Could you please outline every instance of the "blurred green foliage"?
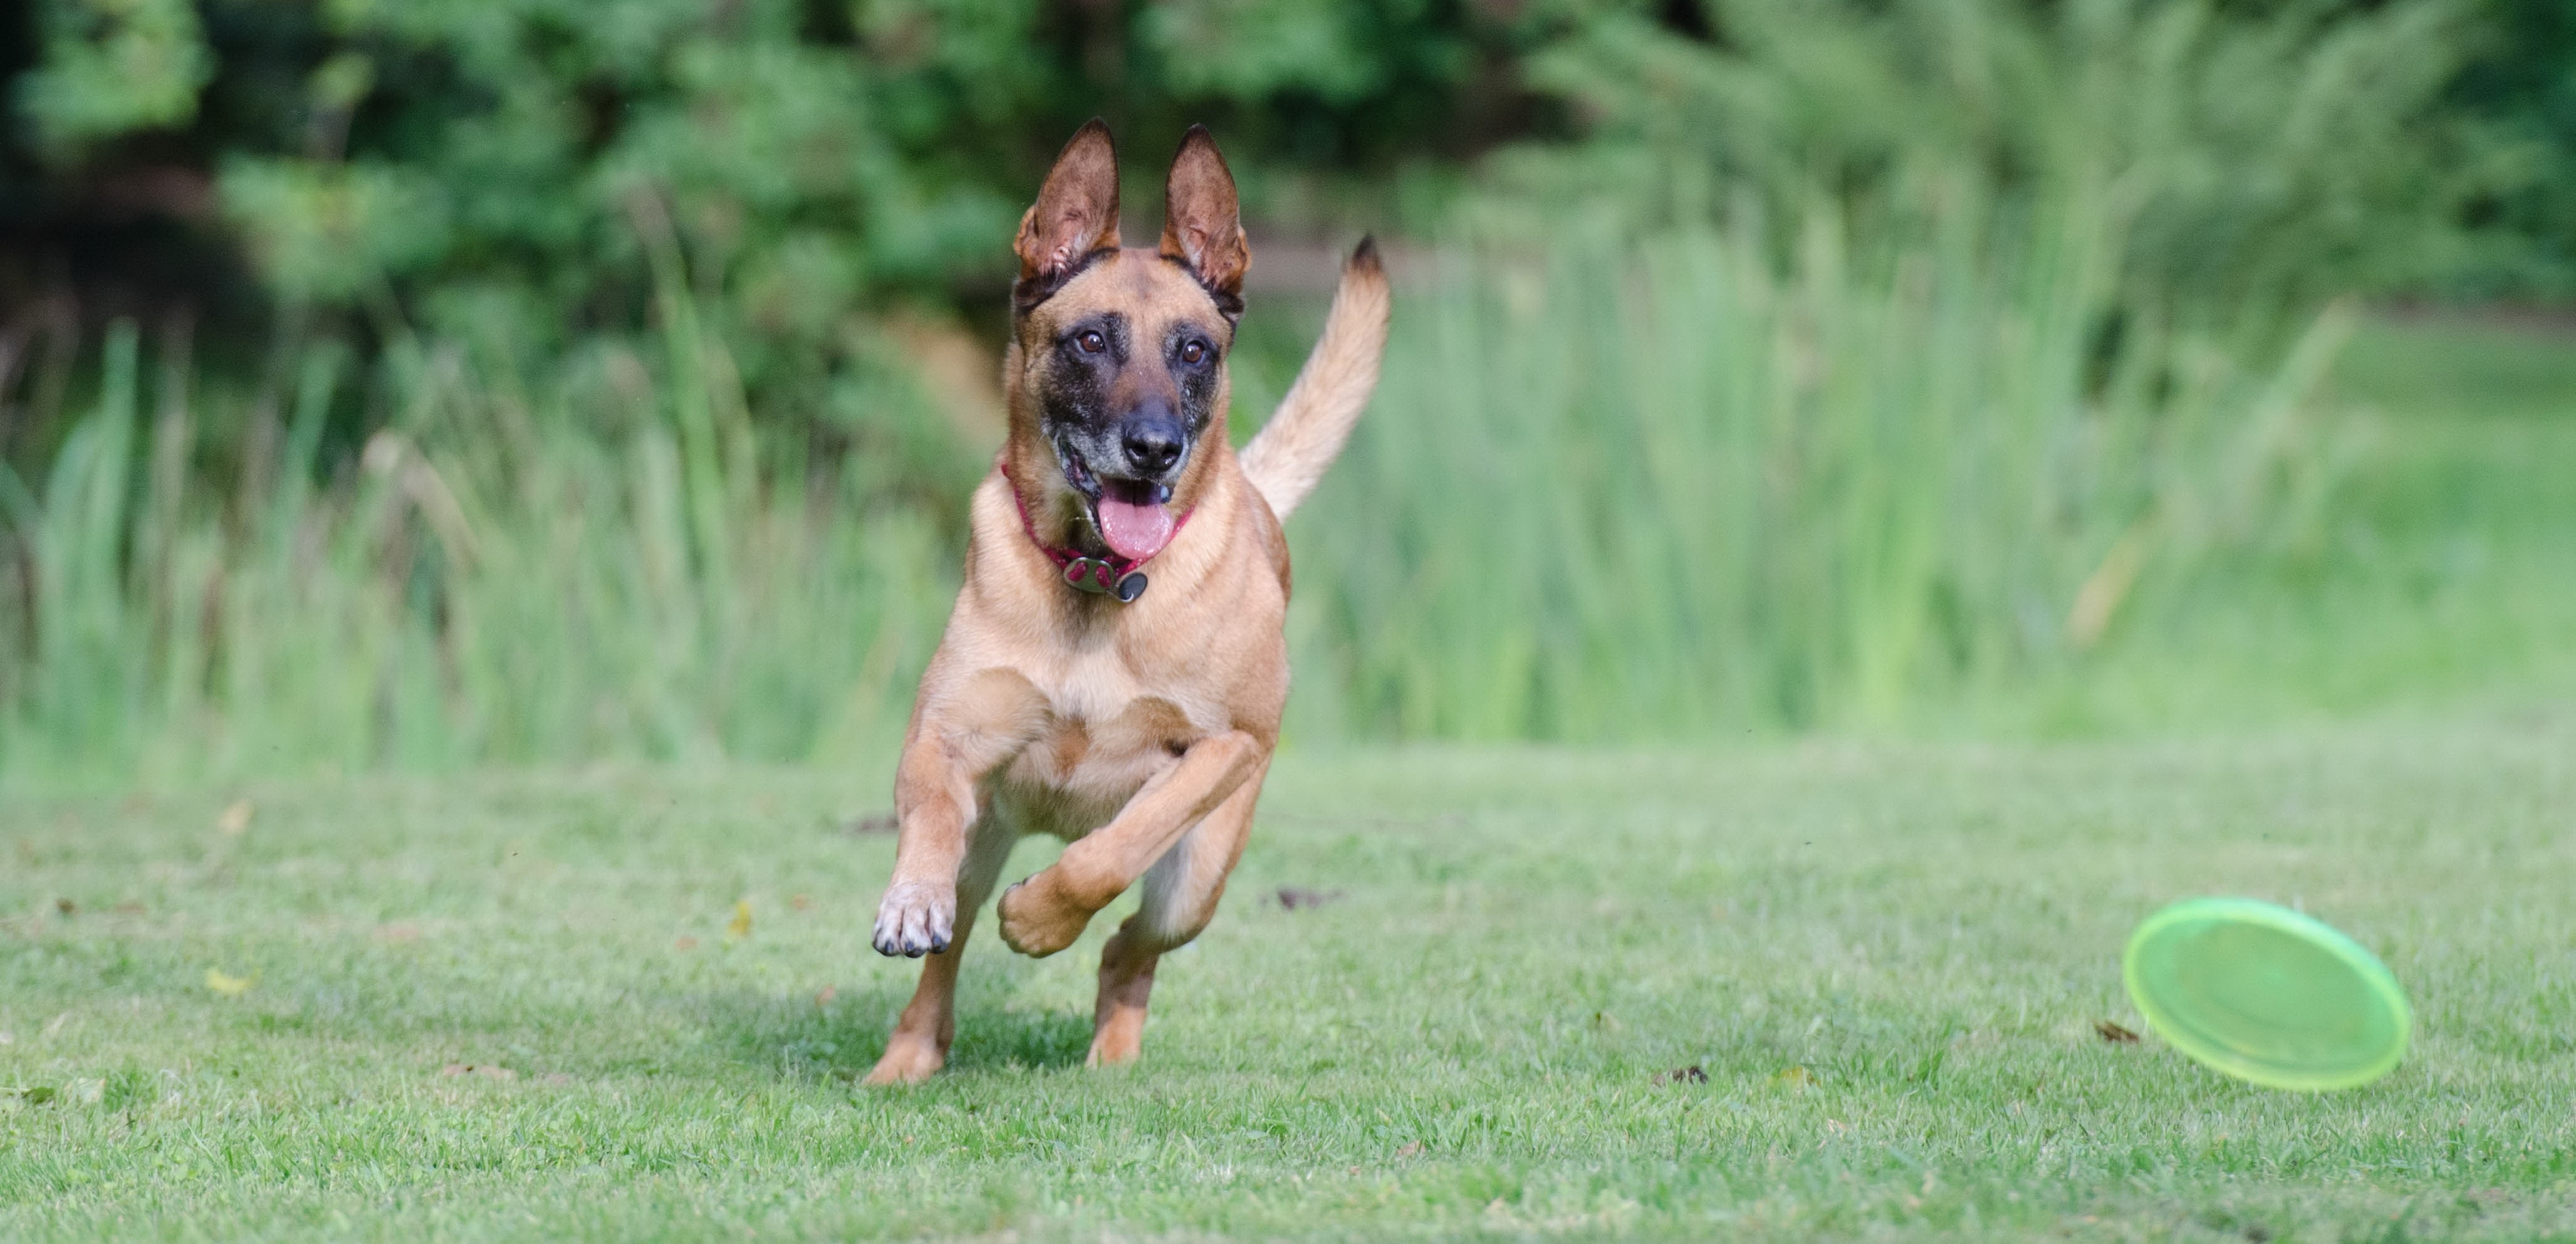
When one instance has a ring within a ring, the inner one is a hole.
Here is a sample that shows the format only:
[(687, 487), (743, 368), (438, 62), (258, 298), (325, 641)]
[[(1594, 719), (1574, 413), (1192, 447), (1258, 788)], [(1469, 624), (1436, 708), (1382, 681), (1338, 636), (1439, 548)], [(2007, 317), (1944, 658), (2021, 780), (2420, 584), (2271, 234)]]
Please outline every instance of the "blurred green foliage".
[(2463, 3), (2225, 5), (2212, 0), (2072, 0), (2044, 5), (1988, 0), (1707, 0), (1717, 45), (1634, 14), (1609, 15), (1532, 59), (1533, 81), (1581, 106), (1592, 141), (1521, 161), (1522, 180), (1541, 188), (1576, 187), (1587, 202), (1646, 219), (1758, 213), (1791, 237), (1815, 201), (1828, 201), (1873, 233), (1943, 210), (1962, 194), (1998, 197), (1994, 225), (2016, 231), (2068, 196), (2096, 201), (2126, 238), (2121, 282), (2133, 298), (2203, 308), (2276, 310), (2339, 291), (2436, 284), (2459, 265), (2464, 206), (2501, 172), (2455, 158), (2466, 124), (2444, 108), (2445, 90), (2471, 58), (2477, 14)]
[(2489, 168), (2497, 185), (2468, 204), (2467, 218), (2485, 244), (2451, 281), (2458, 295), (2563, 300), (2576, 295), (2576, 7), (2559, 0), (2488, 0), (2482, 10), (2487, 20), (2471, 33), (2475, 56), (2450, 86), (2450, 101), (2478, 121), (2476, 158)]
[[(1908, 723), (1935, 706), (2100, 684), (2136, 634), (2196, 617), (2230, 565), (2319, 565), (2341, 535), (2354, 440), (2316, 397), (2352, 293), (2576, 291), (2576, 25), (2547, 0), (1014, 0), (41, 0), (0, 17), (9, 107), (0, 178), (0, 781), (644, 756), (846, 756), (882, 745), (952, 593), (964, 494), (998, 434), (993, 382), (1013, 223), (1065, 134), (1100, 113), (1128, 143), (1130, 229), (1154, 227), (1164, 146), (1194, 119), (1217, 128), (1244, 188), (1257, 250), (1378, 228), (1413, 238), (1383, 403), (1300, 526), (1297, 735), (1631, 738)], [(1233, 358), (1240, 431), (1256, 425), (1303, 355), (1314, 308), (1264, 296)]]
[(1188, 121), (1215, 124), (1270, 235), (1443, 230), (1459, 205), (1549, 206), (1567, 189), (1648, 220), (1763, 208), (1785, 239), (1820, 188), (1866, 214), (1912, 210), (1965, 169), (2002, 187), (2042, 192), (2088, 178), (2131, 218), (2128, 261), (2138, 277), (2204, 300), (2295, 299), (2329, 289), (2498, 285), (2523, 256), (2560, 256), (2576, 245), (2569, 65), (2576, 29), (2553, 0), (2310, 0), (2284, 5), (2197, 0), (246, 0), (34, 0), (12, 53), (5, 218), (29, 246), (102, 215), (160, 212), (250, 264), (265, 309), (352, 314), (362, 335), (425, 331), (507, 351), (513, 368), (554, 367), (595, 342), (647, 330), (650, 276), (638, 214), (666, 220), (763, 416), (805, 420), (882, 402), (903, 343), (881, 331), (888, 312), (987, 308), (1009, 274), (1004, 240), (1057, 142), (1087, 115), (1107, 114), (1142, 172)]
[(1463, 157), (1496, 134), (1529, 132), (1506, 83), (1511, 57), (1569, 16), (1544, 5), (1191, 0), (1150, 6), (991, 0), (43, 0), (35, 8), (39, 54), (14, 83), (11, 140), (26, 165), (14, 216), (79, 214), (84, 192), (126, 170), (174, 168), (213, 179), (218, 229), (249, 255), (267, 292), (285, 307), (359, 308), (379, 333), (397, 313), (410, 328), (509, 343), (527, 359), (553, 359), (588, 335), (639, 329), (650, 303), (637, 212), (666, 215), (689, 259), (693, 288), (726, 323), (752, 388), (809, 409), (828, 405), (816, 382), (883, 349), (868, 322), (891, 303), (969, 303), (1008, 282), (1007, 237), (1056, 144), (1088, 115), (1105, 112), (1148, 160), (1194, 119), (1217, 123), (1264, 215), (1325, 229), (1346, 185), (1383, 182), (1413, 164)]
[(189, 0), (67, 0), (46, 12), (42, 64), (20, 84), (20, 108), (44, 147), (58, 153), (135, 130), (186, 124), (196, 117), (198, 91), (205, 85), (213, 66), (195, 7)]

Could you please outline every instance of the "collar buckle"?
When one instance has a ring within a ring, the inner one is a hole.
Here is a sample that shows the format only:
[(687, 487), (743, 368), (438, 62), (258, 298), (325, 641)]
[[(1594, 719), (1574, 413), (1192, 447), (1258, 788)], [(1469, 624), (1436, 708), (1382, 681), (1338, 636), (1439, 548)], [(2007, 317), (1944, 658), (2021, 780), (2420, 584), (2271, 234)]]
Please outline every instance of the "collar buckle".
[(1063, 567), (1063, 578), (1068, 585), (1086, 593), (1100, 595), (1110, 594), (1114, 581), (1113, 569), (1107, 561), (1086, 556), (1075, 556)]
[(1102, 559), (1085, 556), (1075, 556), (1063, 567), (1063, 579), (1069, 586), (1088, 594), (1112, 596), (1122, 603), (1131, 603), (1142, 595), (1149, 583), (1142, 570), (1130, 569), (1121, 573), (1114, 564)]

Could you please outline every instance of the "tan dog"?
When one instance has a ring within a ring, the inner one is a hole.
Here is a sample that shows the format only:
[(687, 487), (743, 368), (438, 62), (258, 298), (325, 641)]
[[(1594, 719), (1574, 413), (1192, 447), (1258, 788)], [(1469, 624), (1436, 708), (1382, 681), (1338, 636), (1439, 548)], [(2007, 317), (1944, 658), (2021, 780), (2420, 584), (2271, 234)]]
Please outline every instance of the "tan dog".
[(1166, 224), (1157, 248), (1120, 247), (1115, 159), (1107, 127), (1093, 120), (1068, 143), (1019, 229), (1012, 340), (1004, 360), (1010, 435), (997, 465), (975, 493), (963, 590), (920, 688), (897, 775), (898, 859), (872, 938), (881, 953), (930, 957), (869, 1083), (917, 1082), (942, 1067), (953, 1038), (957, 967), (975, 916), (1020, 835), (1047, 832), (1070, 842), (1056, 863), (1004, 892), (998, 910), (1003, 940), (1021, 953), (1043, 957), (1072, 945), (1094, 915), (1143, 878), (1142, 905), (1104, 948), (1090, 1062), (1109, 1065), (1136, 1059), (1157, 959), (1204, 929), (1246, 840), (1289, 688), (1283, 626), (1291, 576), (1281, 523), (1338, 453), (1376, 383), (1390, 301), (1374, 247), (1364, 240), (1347, 263), (1322, 337), (1273, 419), (1238, 458), (1227, 439), (1227, 368), (1249, 257), (1232, 177), (1205, 129), (1191, 128), (1168, 175)]

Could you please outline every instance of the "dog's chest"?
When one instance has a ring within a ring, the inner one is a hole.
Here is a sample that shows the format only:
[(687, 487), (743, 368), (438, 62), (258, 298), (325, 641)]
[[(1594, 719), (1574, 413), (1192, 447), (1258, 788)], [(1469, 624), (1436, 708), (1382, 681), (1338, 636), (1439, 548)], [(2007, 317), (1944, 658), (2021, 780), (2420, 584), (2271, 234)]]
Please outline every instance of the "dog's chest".
[(1124, 670), (1109, 662), (1070, 662), (1027, 684), (1037, 699), (1034, 728), (1002, 774), (1006, 785), (1052, 803), (1115, 808), (1155, 774), (1175, 763), (1191, 744), (1220, 728), (1194, 720), (1203, 713), (1221, 722), (1220, 700), (1187, 685), (1145, 687)]

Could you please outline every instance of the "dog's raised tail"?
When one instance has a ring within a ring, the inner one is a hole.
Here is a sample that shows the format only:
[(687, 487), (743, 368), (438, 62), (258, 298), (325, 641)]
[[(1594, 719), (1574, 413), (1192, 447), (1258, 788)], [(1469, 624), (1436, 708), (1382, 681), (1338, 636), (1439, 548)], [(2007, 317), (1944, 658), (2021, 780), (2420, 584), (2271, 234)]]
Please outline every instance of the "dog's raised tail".
[(1373, 238), (1363, 238), (1345, 264), (1320, 338), (1269, 422), (1254, 437), (1241, 454), (1241, 466), (1277, 517), (1284, 520), (1313, 489), (1344, 445), (1376, 386), (1387, 337), (1391, 300), (1388, 280)]

